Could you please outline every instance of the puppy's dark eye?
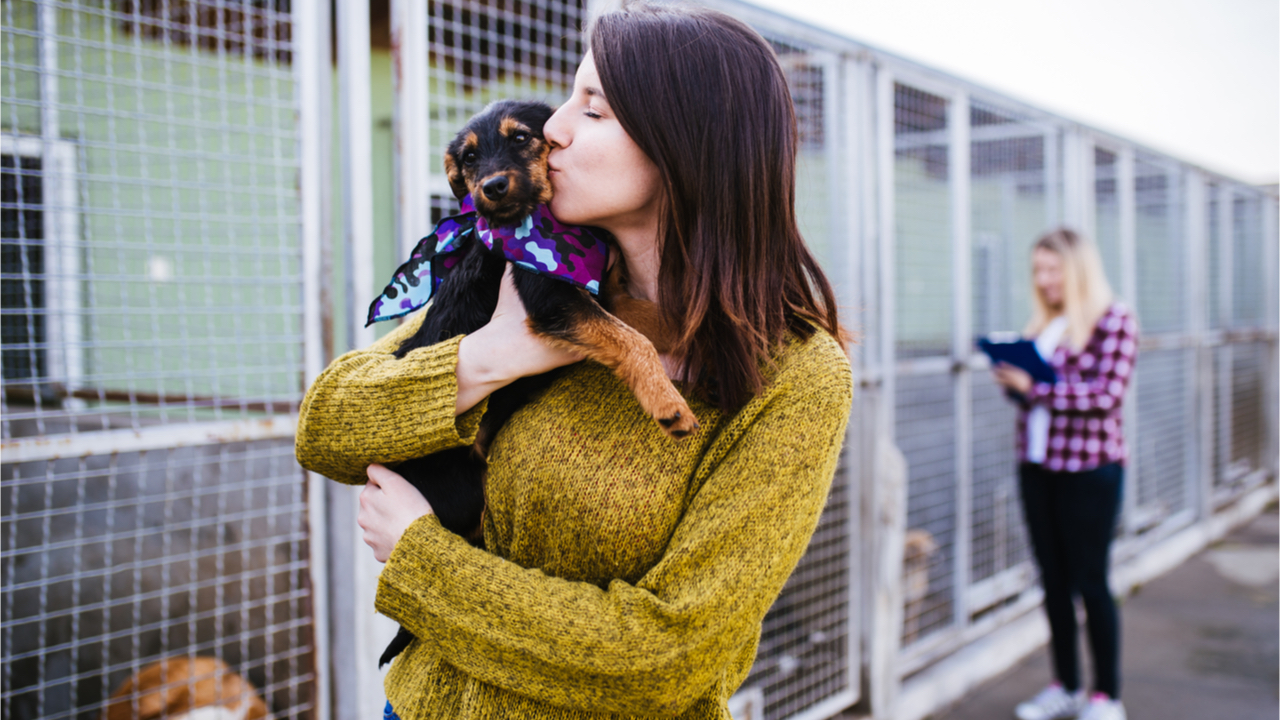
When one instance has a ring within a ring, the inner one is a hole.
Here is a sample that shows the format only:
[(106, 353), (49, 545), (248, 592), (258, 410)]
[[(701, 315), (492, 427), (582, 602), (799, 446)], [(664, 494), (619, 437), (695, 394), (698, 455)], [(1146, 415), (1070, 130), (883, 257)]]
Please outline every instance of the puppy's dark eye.
[(512, 140), (518, 144), (523, 144), (527, 142), (530, 138), (530, 134), (523, 132), (519, 132), (512, 136)]
[(476, 163), (477, 159), (477, 153), (474, 151), (468, 151), (463, 154), (462, 160), (464, 165), (468, 166), (472, 166)]

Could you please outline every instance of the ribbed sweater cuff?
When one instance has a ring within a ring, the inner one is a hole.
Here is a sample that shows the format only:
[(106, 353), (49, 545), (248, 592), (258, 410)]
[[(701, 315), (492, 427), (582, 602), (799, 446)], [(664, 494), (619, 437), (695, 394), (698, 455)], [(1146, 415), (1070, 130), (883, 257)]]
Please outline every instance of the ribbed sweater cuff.
[(407, 528), (394, 548), (380, 575), (375, 603), (376, 610), (385, 616), (397, 621), (419, 637), (423, 637), (422, 614), (426, 608), (415, 590), (421, 587), (424, 578), (437, 578), (446, 581), (440, 570), (451, 568), (455, 571), (462, 566), (456, 558), (458, 553), (472, 548), (460, 537), (444, 528), (434, 514), (418, 518)]
[(438, 451), (440, 442), (444, 438), (444, 447), (456, 447), (473, 443), (487, 404), (487, 398), (461, 415), (454, 415), (458, 392), (456, 371), (458, 359), (458, 348), (463, 336), (458, 336), (437, 345), (412, 351), (398, 362), (405, 364), (400, 376), (416, 380), (401, 387), (403, 407), (415, 410), (415, 420), (420, 423), (414, 433), (432, 448), (422, 456)]

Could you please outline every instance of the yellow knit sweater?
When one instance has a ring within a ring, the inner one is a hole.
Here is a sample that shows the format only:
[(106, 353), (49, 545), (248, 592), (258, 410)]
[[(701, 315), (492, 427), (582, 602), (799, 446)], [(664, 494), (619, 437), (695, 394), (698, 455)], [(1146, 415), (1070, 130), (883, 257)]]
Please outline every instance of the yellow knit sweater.
[[(683, 442), (667, 438), (619, 380), (599, 364), (580, 362), (512, 417), (491, 448), (484, 533), (487, 550), (473, 548), (429, 515), (414, 522), (399, 541), (381, 574), (375, 607), (419, 637), (393, 664), (384, 682), (388, 698), (401, 720), (440, 719), (667, 717), (729, 720), (726, 701), (745, 678), (754, 660), (762, 620), (805, 550), (825, 503), (850, 410), (852, 387), (849, 363), (835, 340), (822, 331), (806, 342), (791, 342), (780, 352), (762, 393), (731, 417), (698, 400), (689, 400), (702, 429)], [(485, 403), (455, 419), (457, 339), (414, 351), (399, 361), (389, 354), (421, 321), (421, 314), (372, 346), (337, 358), (309, 390), (301, 409), (296, 450), (302, 466), (344, 483), (363, 483), (368, 463), (394, 463), (471, 442)]]

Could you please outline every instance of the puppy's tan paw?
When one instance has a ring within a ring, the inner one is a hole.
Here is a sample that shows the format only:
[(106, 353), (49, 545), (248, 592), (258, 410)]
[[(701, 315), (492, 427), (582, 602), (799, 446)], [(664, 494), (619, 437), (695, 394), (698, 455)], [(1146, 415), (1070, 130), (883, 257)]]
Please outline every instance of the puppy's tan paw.
[(666, 412), (660, 411), (654, 414), (655, 419), (668, 435), (677, 439), (685, 438), (700, 428), (696, 417), (682, 400), (677, 407), (666, 408)]

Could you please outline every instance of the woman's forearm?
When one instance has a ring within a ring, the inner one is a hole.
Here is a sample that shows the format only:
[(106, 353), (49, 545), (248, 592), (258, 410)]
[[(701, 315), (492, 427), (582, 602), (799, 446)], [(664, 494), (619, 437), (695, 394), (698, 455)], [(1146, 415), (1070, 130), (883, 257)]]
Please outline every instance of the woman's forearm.
[(514, 380), (510, 370), (500, 361), (505, 355), (501, 346), (495, 345), (492, 331), (486, 326), (461, 339), (458, 349), (458, 359), (456, 371), (457, 391), (455, 415), (461, 415), (494, 392)]

